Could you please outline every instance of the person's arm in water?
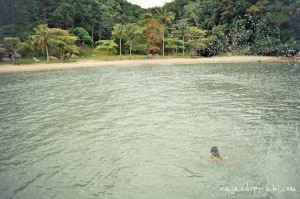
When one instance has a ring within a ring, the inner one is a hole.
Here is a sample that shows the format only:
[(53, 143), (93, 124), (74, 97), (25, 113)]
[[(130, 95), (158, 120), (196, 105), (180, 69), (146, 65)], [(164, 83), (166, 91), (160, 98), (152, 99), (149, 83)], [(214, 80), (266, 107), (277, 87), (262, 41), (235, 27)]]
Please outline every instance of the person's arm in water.
[(214, 161), (219, 162), (221, 162), (225, 160), (226, 159), (221, 156), (214, 156), (212, 157)]

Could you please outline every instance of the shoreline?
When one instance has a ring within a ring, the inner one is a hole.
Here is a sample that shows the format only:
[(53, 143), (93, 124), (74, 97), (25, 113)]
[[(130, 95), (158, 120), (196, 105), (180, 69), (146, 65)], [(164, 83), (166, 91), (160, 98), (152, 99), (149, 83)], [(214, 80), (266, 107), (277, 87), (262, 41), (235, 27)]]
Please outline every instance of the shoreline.
[(214, 63), (253, 63), (257, 62), (268, 63), (278, 63), (290, 61), (289, 59), (285, 59), (280, 57), (258, 56), (223, 56), (225, 57), (198, 58), (192, 59), (194, 58), (162, 58), (148, 59), (126, 60), (113, 60), (109, 61), (97, 60), (91, 60), (79, 61), (67, 63), (40, 63), (38, 62), (33, 64), (23, 65), (16, 65), (10, 64), (0, 65), (0, 73), (26, 72), (35, 71), (60, 70), (76, 68), (98, 67), (107, 66), (116, 66), (114, 65), (120, 66), (142, 64), (191, 64)]

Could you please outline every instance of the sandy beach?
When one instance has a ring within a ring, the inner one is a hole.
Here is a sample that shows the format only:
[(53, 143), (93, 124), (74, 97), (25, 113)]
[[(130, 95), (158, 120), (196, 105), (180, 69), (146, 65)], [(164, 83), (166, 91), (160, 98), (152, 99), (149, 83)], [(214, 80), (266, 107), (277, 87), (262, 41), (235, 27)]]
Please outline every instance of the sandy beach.
[(188, 64), (211, 63), (237, 63), (258, 62), (271, 63), (282, 62), (286, 61), (285, 59), (278, 57), (254, 56), (228, 56), (226, 57), (199, 58), (194, 59), (188, 58), (162, 58), (150, 59), (128, 60), (116, 60), (110, 61), (94, 60), (90, 60), (80, 61), (68, 63), (40, 63), (38, 62), (33, 64), (23, 65), (14, 65), (10, 64), (4, 65), (0, 65), (0, 73), (20, 72), (31, 71), (57, 70), (75, 68), (90, 67), (113, 66), (127, 65), (146, 64)]

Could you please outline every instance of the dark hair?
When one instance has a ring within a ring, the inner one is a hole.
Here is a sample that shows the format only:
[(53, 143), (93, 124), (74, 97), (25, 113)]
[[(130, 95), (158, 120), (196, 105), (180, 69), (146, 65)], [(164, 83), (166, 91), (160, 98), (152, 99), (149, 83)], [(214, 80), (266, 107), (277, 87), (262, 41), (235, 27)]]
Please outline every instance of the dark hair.
[(211, 152), (213, 156), (219, 156), (219, 151), (217, 147), (215, 146), (214, 145), (211, 149)]

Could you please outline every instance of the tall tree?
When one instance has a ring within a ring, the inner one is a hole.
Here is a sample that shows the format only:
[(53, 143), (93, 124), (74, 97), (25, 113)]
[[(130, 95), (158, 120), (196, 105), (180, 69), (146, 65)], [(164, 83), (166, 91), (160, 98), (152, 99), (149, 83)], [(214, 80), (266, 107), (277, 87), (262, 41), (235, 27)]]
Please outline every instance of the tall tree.
[(49, 61), (49, 38), (51, 37), (51, 33), (48, 27), (49, 26), (45, 24), (41, 24), (43, 25), (39, 25), (36, 29), (35, 27), (35, 34), (31, 36), (31, 44), (33, 47), (37, 47), (36, 46), (41, 49), (42, 52), (46, 51), (47, 61), (48, 63)]
[(75, 44), (77, 37), (75, 36), (71, 36), (68, 31), (57, 28), (51, 28), (50, 31), (52, 36), (53, 37), (49, 38), (49, 43), (54, 52), (55, 52), (60, 56), (62, 60), (64, 60), (65, 54), (68, 53), (72, 54), (77, 53), (79, 53), (78, 49), (79, 49)]
[(196, 28), (198, 27), (190, 27), (187, 32), (188, 42), (187, 42), (190, 46), (190, 53), (192, 57), (195, 56), (196, 52), (201, 49), (206, 48), (206, 44), (207, 40), (205, 37), (206, 33), (207, 32), (201, 29)]
[(162, 46), (163, 58), (165, 55), (165, 25), (172, 22), (174, 19), (174, 14), (172, 12), (168, 12), (166, 8), (167, 7), (162, 7), (159, 9), (157, 9), (157, 12), (160, 23), (161, 21), (162, 27)]
[(189, 27), (188, 23), (186, 19), (181, 19), (183, 20), (179, 20), (174, 24), (173, 28), (173, 32), (175, 36), (176, 35), (182, 38), (182, 53), (184, 57), (185, 54), (185, 38), (187, 34), (187, 29), (188, 31)]
[(39, 23), (38, 16), (39, 12), (38, 10), (37, 1), (35, 0), (14, 0), (9, 3), (11, 3), (11, 7), (9, 10), (11, 11), (12, 19), (12, 23), (9, 25), (12, 27), (12, 31), (11, 35), (19, 37), (22, 40), (26, 40), (34, 27)]
[(144, 33), (146, 37), (146, 43), (148, 43), (147, 56), (148, 57), (151, 51), (153, 53), (158, 53), (160, 50), (159, 45), (160, 45), (163, 38), (161, 34), (162, 29), (161, 24), (158, 23), (157, 20), (152, 19), (146, 23), (146, 27)]
[(142, 34), (143, 34), (144, 28), (139, 26), (135, 23), (130, 23), (125, 25), (125, 33), (127, 36), (128, 41), (124, 44), (127, 45), (129, 45), (130, 60), (131, 59), (133, 46), (133, 42), (134, 38), (140, 37), (138, 36)]
[(174, 50), (173, 51), (173, 55), (175, 52), (177, 56), (178, 50), (178, 49), (182, 49), (182, 40), (179, 40), (181, 39), (174, 37), (176, 38), (167, 38), (166, 40), (166, 44), (167, 42), (166, 48)]
[(78, 37), (78, 41), (82, 43), (82, 47), (83, 46), (86, 44), (93, 44), (93, 40), (91, 36), (89, 34), (84, 28), (80, 27), (76, 27), (73, 31), (72, 29), (72, 33), (76, 36)]
[(199, 22), (198, 22), (202, 14), (203, 10), (203, 9), (200, 3), (196, 2), (190, 2), (188, 5), (184, 6), (183, 10), (184, 14), (184, 16), (188, 19), (190, 19), (195, 23), (196, 27), (199, 27)]
[(68, 3), (63, 3), (53, 12), (52, 17), (53, 20), (56, 26), (57, 27), (65, 29), (67, 29), (73, 26), (74, 24), (75, 9), (74, 9), (73, 5), (72, 5)]
[(119, 39), (119, 52), (120, 58), (121, 60), (122, 52), (122, 39), (125, 35), (125, 26), (121, 24), (116, 24), (113, 28), (112, 35), (115, 36)]

